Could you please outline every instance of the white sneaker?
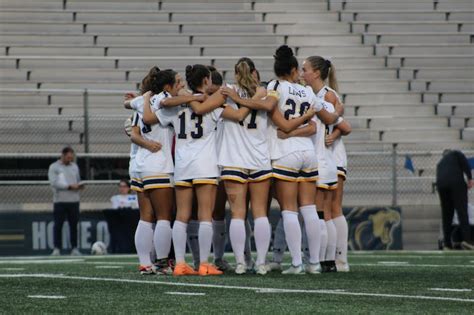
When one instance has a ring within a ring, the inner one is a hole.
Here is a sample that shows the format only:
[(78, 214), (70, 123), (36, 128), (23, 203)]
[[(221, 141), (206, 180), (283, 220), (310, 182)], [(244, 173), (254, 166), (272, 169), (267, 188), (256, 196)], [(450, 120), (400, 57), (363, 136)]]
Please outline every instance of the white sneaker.
[(265, 275), (267, 274), (267, 270), (266, 265), (262, 264), (256, 267), (256, 274), (261, 275)]
[(271, 262), (266, 265), (267, 272), (268, 271), (280, 271), (282, 270), (281, 263), (277, 262)]
[(76, 248), (73, 248), (71, 251), (70, 255), (73, 256), (80, 256), (82, 255), (80, 251)]
[(349, 272), (350, 270), (349, 265), (346, 261), (346, 263), (340, 261), (336, 261), (336, 266), (337, 272)]
[(310, 274), (320, 274), (321, 272), (321, 267), (319, 263), (315, 264), (311, 264), (309, 263), (305, 265), (305, 271)]
[(59, 248), (54, 248), (51, 254), (51, 256), (59, 256), (61, 255), (60, 250)]
[(245, 264), (239, 263), (236, 265), (235, 272), (236, 274), (241, 275), (246, 273), (247, 271), (247, 266)]
[(291, 274), (297, 275), (301, 275), (305, 274), (305, 272), (302, 265), (296, 266), (291, 265), (288, 269), (283, 271), (282, 274), (286, 275)]

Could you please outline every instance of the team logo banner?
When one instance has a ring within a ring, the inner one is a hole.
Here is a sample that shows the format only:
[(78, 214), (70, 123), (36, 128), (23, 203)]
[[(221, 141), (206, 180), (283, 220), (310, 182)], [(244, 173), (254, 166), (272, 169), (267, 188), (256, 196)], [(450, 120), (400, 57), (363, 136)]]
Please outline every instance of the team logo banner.
[(357, 207), (353, 208), (344, 208), (344, 213), (348, 222), (349, 230), (349, 248), (352, 250), (398, 250), (402, 249), (402, 236), (401, 209), (397, 207), (386, 207), (376, 208)]

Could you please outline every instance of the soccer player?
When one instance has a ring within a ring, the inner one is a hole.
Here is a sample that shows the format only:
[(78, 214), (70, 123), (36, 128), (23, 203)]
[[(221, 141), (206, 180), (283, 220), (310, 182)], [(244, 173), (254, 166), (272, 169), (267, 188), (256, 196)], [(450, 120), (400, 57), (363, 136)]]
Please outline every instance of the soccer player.
[[(321, 246), (322, 254), (327, 262), (322, 263), (323, 271), (348, 271), (347, 256), (347, 244), (348, 232), (347, 223), (342, 213), (342, 199), (343, 185), (346, 173), (347, 159), (344, 145), (339, 136), (349, 134), (351, 130), (350, 123), (340, 118), (335, 125), (326, 125), (318, 119), (318, 131), (326, 131), (318, 134), (315, 141), (318, 158), (318, 170), (319, 174), (318, 183), (317, 201), (319, 210), (324, 210), (324, 217), (327, 234), (327, 247), (324, 254), (324, 245)], [(303, 78), (312, 88), (318, 98), (332, 111), (337, 107), (341, 115), (344, 108), (337, 92), (337, 83), (334, 66), (330, 61), (318, 56), (310, 56), (303, 62)], [(325, 81), (329, 81), (329, 87)], [(337, 259), (337, 264), (333, 261)]]
[(283, 271), (283, 274), (304, 274), (301, 255), (301, 228), (298, 221), (298, 210), (302, 213), (305, 223), (310, 250), (310, 264), (307, 269), (308, 272), (317, 273), (316, 269), (319, 265), (319, 223), (314, 202), (316, 171), (316, 158), (312, 142), (309, 137), (292, 137), (285, 139), (277, 138), (277, 129), (279, 128), (286, 132), (290, 132), (311, 118), (315, 111), (325, 122), (332, 123), (337, 119), (337, 115), (329, 113), (323, 109), (321, 103), (316, 98), (312, 90), (296, 83), (299, 77), (298, 68), (298, 62), (288, 46), (284, 45), (278, 48), (275, 55), (274, 71), (278, 79), (268, 83), (267, 97), (263, 100), (233, 98), (236, 103), (254, 109), (264, 109), (270, 112), (272, 123), (270, 130), (270, 153), (272, 161), (273, 175), (276, 180), (276, 194), (282, 210), (283, 221), (286, 238), (292, 258), (292, 266), (287, 270)]

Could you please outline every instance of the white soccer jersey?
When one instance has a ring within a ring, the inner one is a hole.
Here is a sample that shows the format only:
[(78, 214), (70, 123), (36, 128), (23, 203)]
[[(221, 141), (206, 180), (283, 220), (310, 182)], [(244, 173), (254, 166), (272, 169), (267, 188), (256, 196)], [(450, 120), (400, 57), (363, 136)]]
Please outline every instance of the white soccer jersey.
[[(331, 133), (335, 125), (343, 121), (342, 117), (339, 117), (337, 122), (335, 124), (327, 125), (319, 119), (315, 117), (317, 125), (317, 131), (313, 138), (314, 143), (318, 162), (318, 183), (325, 184), (337, 182), (337, 167), (333, 152), (331, 148), (326, 147), (325, 142), (325, 136)], [(324, 109), (329, 112), (335, 112), (334, 106), (328, 102), (323, 102)]]
[[(222, 123), (222, 139), (218, 153), (218, 165), (224, 167), (235, 167), (253, 170), (271, 170), (271, 165), (269, 147), (267, 140), (268, 118), (267, 111), (258, 110), (252, 110), (243, 121), (239, 122), (224, 119)], [(241, 98), (250, 98), (245, 90), (239, 88), (230, 84), (229, 87), (235, 89)], [(239, 106), (228, 97), (227, 102), (228, 106), (238, 110)]]
[[(148, 125), (144, 123), (142, 118), (143, 114), (144, 102), (143, 97), (139, 96), (131, 101), (131, 107), (140, 115), (139, 124), (142, 136), (146, 139), (158, 142), (163, 146), (159, 151), (154, 153), (140, 146), (135, 157), (137, 172), (159, 174), (169, 174), (173, 173), (174, 167), (171, 153), (173, 132), (171, 128), (165, 125), (159, 123), (152, 125)], [(153, 112), (161, 108), (160, 101), (166, 97), (163, 92), (151, 98), (152, 110)]]
[(224, 109), (220, 108), (204, 115), (199, 115), (193, 112), (192, 108), (187, 103), (179, 106), (168, 108), (159, 108), (155, 112), (158, 118), (163, 125), (172, 125), (176, 136), (175, 159), (175, 171), (174, 175), (175, 181), (180, 181), (201, 178), (214, 178), (220, 175), (217, 164), (216, 131), (217, 123)]
[[(311, 89), (296, 83), (292, 83), (282, 80), (273, 80), (267, 85), (268, 94), (279, 98), (278, 109), (284, 116), (288, 120), (302, 116), (309, 108), (313, 107), (317, 111), (321, 110), (322, 106), (320, 101)], [(278, 128), (271, 122), (269, 130), (269, 135), (271, 143), (271, 147), (270, 151), (272, 160), (278, 159), (291, 153), (298, 151), (313, 150), (313, 145), (311, 139), (308, 137), (293, 137), (286, 139), (278, 139), (276, 132)]]
[[(343, 142), (342, 137), (339, 137), (333, 144), (331, 147), (332, 150), (336, 161), (337, 166), (346, 169), (347, 167), (347, 156), (344, 143)], [(330, 91), (334, 93), (338, 99), (340, 101), (341, 101), (340, 97), (336, 91), (327, 86), (325, 86), (316, 94), (318, 98), (324, 100), (325, 98), (326, 93)]]

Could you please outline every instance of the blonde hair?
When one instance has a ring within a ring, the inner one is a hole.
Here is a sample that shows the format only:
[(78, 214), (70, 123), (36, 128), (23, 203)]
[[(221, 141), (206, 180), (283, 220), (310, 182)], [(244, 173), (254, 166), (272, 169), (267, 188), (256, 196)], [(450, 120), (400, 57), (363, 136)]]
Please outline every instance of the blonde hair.
[(321, 79), (324, 81), (328, 80), (329, 87), (337, 92), (339, 92), (337, 80), (336, 75), (336, 71), (335, 67), (330, 60), (324, 58), (319, 56), (311, 56), (306, 59), (310, 64), (313, 70), (320, 70)]
[(239, 61), (235, 66), (235, 74), (237, 85), (247, 93), (250, 98), (254, 96), (259, 85), (259, 84), (253, 76), (252, 71), (250, 66), (247, 62), (243, 60), (239, 60)]

